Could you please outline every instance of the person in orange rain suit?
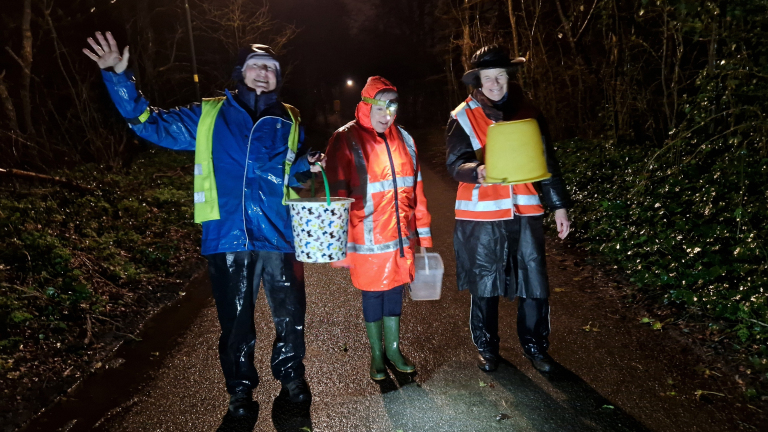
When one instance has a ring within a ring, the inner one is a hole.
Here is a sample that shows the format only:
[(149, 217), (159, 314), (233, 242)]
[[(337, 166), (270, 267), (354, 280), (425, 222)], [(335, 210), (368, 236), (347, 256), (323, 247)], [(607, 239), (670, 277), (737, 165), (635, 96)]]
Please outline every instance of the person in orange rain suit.
[(403, 288), (414, 279), (414, 249), (417, 244), (423, 247), (432, 247), (430, 227), (431, 217), (427, 208), (415, 145), (411, 136), (399, 126), (394, 125), (397, 107), (397, 89), (386, 79), (376, 76), (369, 78), (361, 93), (362, 97), (356, 108), (356, 119), (336, 131), (330, 140), (327, 150), (327, 175), (334, 196), (354, 198), (350, 211), (347, 257), (331, 266), (349, 268), (353, 285), (362, 292), (362, 303), (366, 329), (371, 347), (371, 378), (378, 381), (387, 377), (382, 348), (382, 323), (386, 356), (399, 371), (409, 373), (415, 371), (415, 366), (402, 355), (399, 345), (400, 316), (402, 308)]

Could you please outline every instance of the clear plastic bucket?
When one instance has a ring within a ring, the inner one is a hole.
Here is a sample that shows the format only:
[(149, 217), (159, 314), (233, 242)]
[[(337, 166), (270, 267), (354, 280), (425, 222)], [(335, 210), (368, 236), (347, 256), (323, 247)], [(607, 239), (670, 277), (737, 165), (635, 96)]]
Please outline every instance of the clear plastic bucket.
[(421, 247), (421, 253), (414, 255), (415, 275), (414, 279), (410, 285), (410, 295), (413, 300), (436, 300), (440, 299), (442, 282), (444, 271), (443, 261), (438, 253), (426, 253), (425, 248)]
[(292, 227), (297, 260), (310, 263), (327, 263), (341, 260), (345, 258), (348, 239), (348, 228), (350, 204), (355, 200), (351, 198), (330, 197), (327, 179), (323, 169), (323, 175), (326, 197), (320, 198), (300, 198), (290, 199), (285, 201), (290, 208)]

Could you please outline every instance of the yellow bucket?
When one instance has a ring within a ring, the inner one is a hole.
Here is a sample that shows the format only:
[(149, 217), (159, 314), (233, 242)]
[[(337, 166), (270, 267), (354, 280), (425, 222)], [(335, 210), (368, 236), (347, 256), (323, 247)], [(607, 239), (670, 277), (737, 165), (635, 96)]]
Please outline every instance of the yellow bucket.
[(544, 145), (538, 123), (534, 118), (515, 121), (499, 122), (491, 125), (488, 130), (486, 144), (484, 148), (484, 158), (486, 169), (486, 183), (513, 184), (535, 182), (551, 177), (546, 164)]

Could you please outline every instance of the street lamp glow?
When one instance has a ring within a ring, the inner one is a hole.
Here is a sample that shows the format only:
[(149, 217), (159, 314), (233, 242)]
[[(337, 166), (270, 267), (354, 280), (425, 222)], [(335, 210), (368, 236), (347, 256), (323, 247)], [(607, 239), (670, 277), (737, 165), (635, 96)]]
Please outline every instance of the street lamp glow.
[(352, 86), (354, 84), (352, 80), (350, 79), (351, 80), (347, 80), (346, 84), (348, 85), (346, 86)]

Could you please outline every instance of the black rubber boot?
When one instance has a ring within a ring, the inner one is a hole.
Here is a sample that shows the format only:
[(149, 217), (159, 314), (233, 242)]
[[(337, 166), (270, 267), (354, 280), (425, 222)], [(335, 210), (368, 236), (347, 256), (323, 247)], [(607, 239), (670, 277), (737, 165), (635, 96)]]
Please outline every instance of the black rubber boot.
[(283, 383), (283, 388), (287, 389), (289, 393), (289, 397), (292, 403), (299, 403), (309, 401), (311, 398), (311, 393), (308, 384), (304, 378), (300, 378), (287, 383)]
[(477, 364), (480, 369), (486, 372), (491, 372), (495, 371), (498, 367), (499, 360), (497, 355), (489, 352), (479, 352), (478, 355), (479, 359)]
[(548, 337), (550, 333), (549, 318), (549, 304), (547, 298), (526, 298), (520, 297), (518, 300), (518, 308), (517, 327), (519, 339), (524, 351), (525, 355), (532, 363), (535, 369), (541, 372), (550, 372), (554, 365), (554, 361), (547, 353), (549, 346), (549, 342)]
[(230, 395), (228, 410), (234, 417), (241, 417), (250, 414), (252, 407), (254, 404), (251, 391), (239, 391)]
[(530, 360), (535, 369), (539, 371), (544, 373), (551, 372), (554, 367), (554, 360), (546, 353), (534, 352), (532, 353), (525, 353), (526, 358)]
[(365, 325), (371, 349), (371, 356), (370, 377), (374, 380), (381, 380), (386, 378), (387, 376), (386, 368), (384, 362), (384, 356), (382, 342), (382, 321), (380, 320), (375, 322), (366, 322)]
[(383, 316), (384, 338), (384, 344), (387, 358), (391, 361), (397, 370), (404, 373), (411, 373), (415, 371), (415, 366), (402, 355), (400, 348), (400, 316)]

